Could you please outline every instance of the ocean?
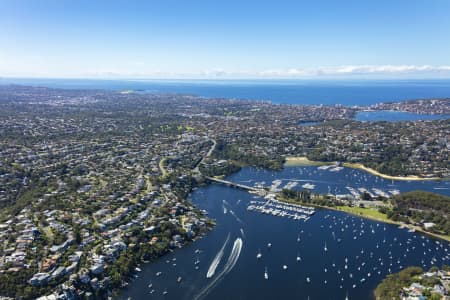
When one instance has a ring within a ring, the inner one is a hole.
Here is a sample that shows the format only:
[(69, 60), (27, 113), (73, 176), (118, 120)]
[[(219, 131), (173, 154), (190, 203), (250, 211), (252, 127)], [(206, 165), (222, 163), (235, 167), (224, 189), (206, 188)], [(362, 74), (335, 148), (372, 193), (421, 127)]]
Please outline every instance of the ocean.
[(279, 104), (287, 104), (332, 105), (339, 104), (347, 106), (358, 105), (368, 105), (383, 102), (388, 102), (415, 99), (436, 98), (450, 97), (450, 80), (306, 80), (138, 80), (101, 80), (69, 79), (18, 79), (0, 78), (0, 85), (11, 84), (17, 84), (58, 88), (91, 89), (122, 90), (133, 90), (150, 93), (177, 93), (216, 98), (231, 98), (255, 100), (264, 100)]

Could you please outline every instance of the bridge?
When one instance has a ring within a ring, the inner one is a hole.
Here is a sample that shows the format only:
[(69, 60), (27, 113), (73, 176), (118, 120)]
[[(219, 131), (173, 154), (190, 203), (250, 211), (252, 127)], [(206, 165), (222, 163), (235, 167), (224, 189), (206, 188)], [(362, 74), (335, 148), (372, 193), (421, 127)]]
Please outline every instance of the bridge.
[(267, 192), (266, 190), (261, 188), (257, 188), (241, 184), (236, 183), (229, 181), (216, 178), (207, 176), (205, 176), (206, 179), (214, 182), (224, 184), (228, 186), (232, 187), (249, 191), (253, 192), (257, 192), (262, 194), (266, 194)]

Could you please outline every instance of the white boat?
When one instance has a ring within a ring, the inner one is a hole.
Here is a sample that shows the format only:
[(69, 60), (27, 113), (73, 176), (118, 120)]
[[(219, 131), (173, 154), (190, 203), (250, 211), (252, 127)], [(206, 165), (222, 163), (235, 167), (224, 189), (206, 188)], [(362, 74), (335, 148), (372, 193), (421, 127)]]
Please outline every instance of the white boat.
[(283, 270), (287, 270), (288, 269), (287, 265), (283, 265)]
[(271, 242), (270, 244), (269, 242), (267, 245), (268, 248), (271, 248), (272, 246)]
[(264, 274), (264, 278), (267, 280), (269, 278), (267, 268), (266, 266)]
[(177, 279), (177, 281), (179, 284), (182, 280), (182, 278), (180, 275)]
[(299, 262), (301, 261), (301, 257), (299, 256), (298, 255), (296, 259), (298, 263)]
[(306, 279), (307, 283), (310, 283), (310, 278), (308, 276)]
[(137, 267), (134, 269), (138, 272), (139, 272), (143, 271), (138, 267)]
[(310, 183), (305, 183), (307, 184), (304, 184), (303, 183), (302, 188), (307, 189), (314, 189), (315, 187), (315, 185)]
[(162, 273), (163, 272), (158, 272), (157, 271), (156, 276), (160, 276)]
[(256, 256), (257, 259), (260, 259), (262, 256), (261, 251), (259, 250)]
[(328, 251), (327, 246), (325, 241), (324, 251), (327, 252)]

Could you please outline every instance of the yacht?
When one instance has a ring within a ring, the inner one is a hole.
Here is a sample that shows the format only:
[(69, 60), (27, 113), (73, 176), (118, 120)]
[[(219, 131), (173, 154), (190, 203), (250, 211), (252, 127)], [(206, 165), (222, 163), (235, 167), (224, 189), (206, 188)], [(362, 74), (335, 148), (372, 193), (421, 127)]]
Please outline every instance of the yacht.
[(287, 265), (283, 265), (283, 270), (287, 270), (288, 269)]
[(256, 256), (257, 259), (260, 259), (262, 256), (261, 251), (259, 250)]
[(269, 278), (267, 268), (266, 266), (264, 274), (264, 278), (267, 280)]
[(306, 278), (307, 283), (311, 283), (309, 282), (311, 281), (309, 277)]
[(271, 248), (272, 246), (271, 242), (270, 244), (269, 242), (267, 245), (268, 248)]

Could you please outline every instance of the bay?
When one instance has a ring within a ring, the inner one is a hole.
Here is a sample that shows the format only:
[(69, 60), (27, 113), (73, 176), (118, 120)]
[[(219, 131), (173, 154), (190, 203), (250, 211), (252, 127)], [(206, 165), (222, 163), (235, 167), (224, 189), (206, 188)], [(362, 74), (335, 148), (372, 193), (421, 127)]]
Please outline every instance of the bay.
[[(427, 269), (434, 265), (450, 264), (450, 243), (433, 239), (418, 233), (413, 233), (394, 225), (389, 225), (326, 209), (320, 209), (306, 222), (247, 211), (247, 205), (259, 197), (244, 191), (216, 184), (196, 189), (189, 198), (200, 208), (208, 211), (210, 216), (216, 220), (217, 226), (203, 238), (156, 261), (145, 265), (126, 289), (121, 292), (118, 299), (141, 299), (149, 297), (153, 299), (343, 299), (372, 299), (373, 288), (390, 272), (396, 272), (407, 266), (418, 265)], [(450, 185), (448, 181), (398, 181), (386, 180), (361, 171), (345, 168), (341, 171), (321, 170), (314, 166), (287, 167), (280, 171), (271, 171), (254, 168), (245, 168), (226, 179), (248, 185), (261, 184), (270, 185), (276, 180), (281, 180), (280, 188), (290, 182), (298, 182), (297, 189), (308, 182), (318, 192), (348, 193), (347, 186), (355, 188), (362, 187), (374, 192), (373, 187), (387, 192), (391, 190), (407, 191), (421, 189), (450, 195)], [(242, 239), (243, 245), (235, 266), (229, 270), (227, 264), (234, 242), (238, 238)], [(207, 270), (225, 243), (223, 255), (212, 278), (206, 278)], [(255, 258), (259, 251), (263, 256), (259, 259)], [(269, 278), (265, 280), (264, 275), (266, 268)], [(161, 276), (156, 276), (156, 272), (162, 272)], [(177, 282), (178, 277), (182, 278), (181, 282)], [(301, 257), (301, 261), (297, 261), (297, 256)], [(268, 242), (273, 245), (268, 249)], [(323, 250), (326, 242), (327, 251)]]
[(358, 121), (369, 122), (383, 121), (392, 122), (408, 121), (431, 120), (447, 119), (450, 118), (450, 115), (427, 115), (414, 113), (410, 112), (396, 111), (361, 111), (356, 114), (357, 115), (353, 118)]

